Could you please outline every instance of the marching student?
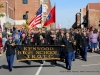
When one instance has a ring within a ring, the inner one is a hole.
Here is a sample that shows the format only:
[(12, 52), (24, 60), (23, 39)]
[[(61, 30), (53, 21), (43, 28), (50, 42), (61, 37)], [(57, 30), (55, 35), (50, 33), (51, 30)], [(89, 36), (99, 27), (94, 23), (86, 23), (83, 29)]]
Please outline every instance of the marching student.
[[(47, 42), (43, 35), (40, 35), (39, 44), (40, 45), (46, 45), (47, 43)], [(44, 62), (44, 60), (41, 60), (41, 64), (45, 63)]]
[(87, 33), (86, 35), (86, 31), (83, 31), (83, 35), (81, 35), (80, 42), (80, 46), (82, 49), (82, 57), (84, 61), (87, 61), (87, 55), (88, 47), (89, 39)]
[[(52, 43), (51, 45), (60, 45), (59, 42), (59, 40), (56, 34), (53, 34)], [(52, 65), (56, 65), (57, 63), (56, 59), (55, 61), (54, 59), (52, 62)]]
[[(25, 38), (24, 41), (24, 45), (31, 45), (31, 42), (32, 38), (30, 34), (28, 33)], [(31, 60), (29, 60), (27, 61), (30, 66), (31, 64)]]
[(10, 35), (9, 34), (8, 39), (5, 44), (4, 49), (4, 55), (6, 52), (6, 56), (8, 65), (9, 71), (12, 71), (12, 69), (14, 61), (15, 49), (15, 43), (12, 39), (12, 35)]
[(75, 52), (75, 47), (71, 39), (70, 35), (71, 34), (67, 32), (66, 35), (67, 36), (63, 39), (63, 43), (62, 44), (64, 45), (61, 45), (65, 47), (64, 51), (65, 53), (66, 66), (66, 69), (71, 70), (72, 64), (72, 59), (74, 50)]

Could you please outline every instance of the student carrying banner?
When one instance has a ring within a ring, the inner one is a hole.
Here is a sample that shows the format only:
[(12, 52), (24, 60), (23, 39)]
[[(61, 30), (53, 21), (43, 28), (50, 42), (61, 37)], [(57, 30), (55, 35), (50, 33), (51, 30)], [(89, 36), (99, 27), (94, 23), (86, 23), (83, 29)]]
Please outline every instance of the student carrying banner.
[[(28, 33), (24, 40), (24, 45), (31, 45), (31, 42), (32, 38), (30, 34)], [(28, 60), (28, 64), (31, 65), (31, 60)]]
[[(43, 35), (40, 34), (39, 43), (39, 45), (46, 45), (47, 43), (47, 42)], [(40, 64), (43, 64), (44, 60), (39, 61), (42, 63)]]

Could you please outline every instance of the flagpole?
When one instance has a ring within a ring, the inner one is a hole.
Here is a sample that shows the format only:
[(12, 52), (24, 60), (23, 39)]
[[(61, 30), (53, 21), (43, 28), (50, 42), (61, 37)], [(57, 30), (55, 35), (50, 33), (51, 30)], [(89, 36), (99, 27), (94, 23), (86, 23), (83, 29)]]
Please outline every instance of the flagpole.
[(41, 34), (42, 32), (42, 28), (44, 21), (44, 17), (43, 8), (44, 0), (42, 0), (42, 17), (41, 28)]
[(55, 9), (55, 34), (56, 32), (56, 3), (54, 3)]

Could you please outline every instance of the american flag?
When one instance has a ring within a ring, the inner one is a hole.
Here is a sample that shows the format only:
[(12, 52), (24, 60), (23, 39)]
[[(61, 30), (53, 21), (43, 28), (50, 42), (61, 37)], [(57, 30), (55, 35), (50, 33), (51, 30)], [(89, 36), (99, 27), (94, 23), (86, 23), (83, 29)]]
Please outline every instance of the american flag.
[(36, 17), (34, 18), (33, 19), (29, 24), (29, 27), (32, 28), (41, 23), (42, 17), (42, 5), (41, 5), (36, 14)]

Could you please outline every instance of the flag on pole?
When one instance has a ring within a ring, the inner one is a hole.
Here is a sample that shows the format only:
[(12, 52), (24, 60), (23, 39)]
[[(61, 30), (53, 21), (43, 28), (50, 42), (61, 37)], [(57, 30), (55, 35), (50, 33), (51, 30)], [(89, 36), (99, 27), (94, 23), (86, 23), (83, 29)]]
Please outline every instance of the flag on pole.
[(36, 14), (36, 17), (34, 18), (33, 19), (29, 24), (29, 27), (32, 28), (41, 23), (42, 17), (42, 5), (41, 5)]
[(55, 11), (55, 5), (50, 12), (46, 19), (46, 21), (43, 26), (44, 26), (44, 27), (49, 25), (53, 23), (55, 23), (55, 14), (56, 16)]

